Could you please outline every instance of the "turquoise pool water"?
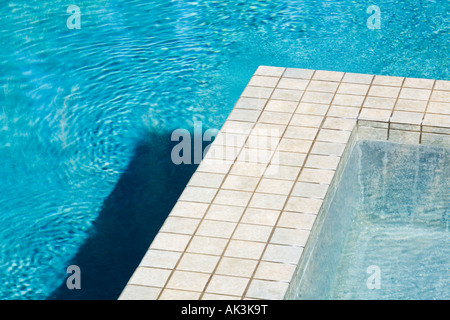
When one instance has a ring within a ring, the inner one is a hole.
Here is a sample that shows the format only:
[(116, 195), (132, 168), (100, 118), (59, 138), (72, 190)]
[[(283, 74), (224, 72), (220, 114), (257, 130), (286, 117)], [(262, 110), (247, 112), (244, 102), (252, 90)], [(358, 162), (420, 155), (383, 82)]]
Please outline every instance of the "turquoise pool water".
[(306, 247), (288, 296), (291, 299), (411, 299), (427, 300), (436, 299), (449, 300), (450, 293), (450, 150), (441, 148), (412, 145), (400, 145), (387, 142), (359, 141), (353, 148), (329, 204)]
[[(163, 1), (141, 0), (119, 1), (65, 1), (14, 0), (1, 3), (0, 54), (0, 267), (0, 299), (34, 299), (57, 298), (112, 299), (117, 298), (196, 166), (178, 167), (170, 162), (170, 134), (176, 128), (192, 129), (194, 121), (202, 121), (204, 130), (221, 126), (257, 66), (267, 65), (441, 79), (450, 79), (449, 60), (449, 1), (424, 1), (398, 4), (394, 1), (376, 1), (381, 10), (381, 30), (369, 30), (366, 25), (368, 3), (364, 1)], [(66, 266), (78, 263), (82, 272), (82, 290), (65, 290)], [(81, 30), (68, 30), (66, 8), (74, 3), (81, 8)]]

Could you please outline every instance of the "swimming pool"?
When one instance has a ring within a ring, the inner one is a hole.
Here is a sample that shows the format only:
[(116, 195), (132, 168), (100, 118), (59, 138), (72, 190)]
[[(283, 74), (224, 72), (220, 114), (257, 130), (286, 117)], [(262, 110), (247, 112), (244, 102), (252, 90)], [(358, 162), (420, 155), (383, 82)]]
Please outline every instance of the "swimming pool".
[[(177, 128), (192, 129), (194, 121), (202, 121), (204, 129), (220, 127), (258, 65), (271, 65), (440, 79), (449, 79), (448, 56), (448, 3), (395, 4), (387, 1), (376, 3), (382, 10), (382, 26), (380, 30), (368, 30), (366, 4), (347, 1), (280, 1), (268, 3), (257, 1), (199, 2), (177, 1), (84, 1), (78, 4), (81, 9), (81, 30), (69, 30), (66, 26), (68, 1), (12, 1), (0, 8), (2, 19), (0, 58), (0, 158), (0, 194), (0, 299), (85, 298), (116, 298), (119, 294), (194, 170), (195, 166), (175, 166), (170, 159), (170, 133)], [(83, 273), (83, 290), (76, 292), (65, 291), (66, 266), (79, 263)]]
[(450, 295), (449, 287), (450, 271), (450, 238), (449, 234), (450, 186), (449, 150), (445, 148), (414, 145), (405, 145), (388, 142), (363, 140), (357, 142), (351, 151), (342, 174), (337, 181), (335, 192), (329, 195), (329, 203), (321, 214), (320, 222), (316, 225), (302, 257), (287, 298), (292, 299), (448, 299)]

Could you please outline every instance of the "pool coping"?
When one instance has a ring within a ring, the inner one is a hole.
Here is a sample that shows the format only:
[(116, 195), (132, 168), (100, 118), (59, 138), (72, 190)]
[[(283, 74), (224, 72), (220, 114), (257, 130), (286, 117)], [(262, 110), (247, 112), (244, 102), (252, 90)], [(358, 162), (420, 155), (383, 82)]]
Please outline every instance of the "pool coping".
[(363, 139), (387, 140), (391, 142), (433, 145), (450, 147), (450, 81), (350, 73), (331, 71), (259, 66), (211, 146), (120, 296), (120, 300), (167, 299), (197, 300), (254, 299), (278, 300), (284, 298), (312, 229), (350, 141), (355, 135)]

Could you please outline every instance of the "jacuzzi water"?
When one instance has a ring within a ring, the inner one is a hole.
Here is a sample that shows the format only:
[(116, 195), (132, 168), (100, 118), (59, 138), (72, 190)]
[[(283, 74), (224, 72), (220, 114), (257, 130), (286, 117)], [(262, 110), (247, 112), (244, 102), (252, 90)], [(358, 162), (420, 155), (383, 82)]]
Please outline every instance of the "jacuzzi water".
[(337, 188), (313, 233), (300, 263), (288, 299), (417, 299), (421, 300), (438, 299), (446, 300), (450, 297), (450, 150), (444, 148), (397, 144), (377, 141), (360, 141), (353, 148), (337, 184)]
[[(367, 26), (367, 1), (186, 1), (180, 0), (72, 1), (11, 0), (0, 4), (0, 107), (0, 299), (37, 299), (54, 298), (113, 299), (117, 298), (196, 166), (174, 166), (170, 159), (170, 134), (176, 128), (192, 129), (194, 121), (202, 121), (203, 129), (220, 128), (251, 76), (259, 65), (267, 65), (439, 79), (450, 79), (449, 60), (449, 1), (428, 1), (399, 3), (384, 0), (376, 1), (381, 11), (381, 30), (370, 30)], [(82, 272), (82, 289), (69, 291), (65, 287), (66, 269), (69, 264), (78, 264)], [(68, 30), (66, 23), (68, 5), (78, 5), (81, 11), (81, 29)]]

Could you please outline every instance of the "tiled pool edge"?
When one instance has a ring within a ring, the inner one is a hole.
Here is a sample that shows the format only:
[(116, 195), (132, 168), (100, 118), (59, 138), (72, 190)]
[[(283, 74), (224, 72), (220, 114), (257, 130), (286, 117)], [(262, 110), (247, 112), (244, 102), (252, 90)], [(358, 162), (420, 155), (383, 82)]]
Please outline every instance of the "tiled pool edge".
[[(192, 178), (121, 295), (119, 299), (283, 299), (316, 217), (319, 212), (351, 135), (358, 128), (358, 135), (403, 143), (436, 144), (450, 146), (450, 81), (406, 78), (261, 66), (257, 70), (232, 111), (212, 147)], [(252, 134), (273, 138), (270, 129), (276, 129), (280, 134), (274, 153), (271, 147), (267, 157), (256, 159), (245, 158), (246, 153), (257, 152), (268, 148), (249, 144)], [(279, 171), (275, 175), (269, 172), (276, 153)]]

